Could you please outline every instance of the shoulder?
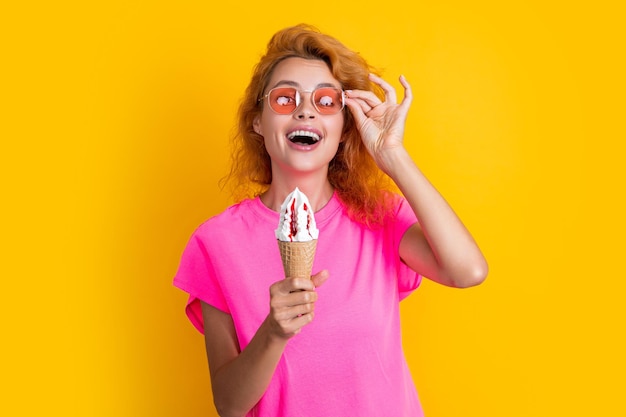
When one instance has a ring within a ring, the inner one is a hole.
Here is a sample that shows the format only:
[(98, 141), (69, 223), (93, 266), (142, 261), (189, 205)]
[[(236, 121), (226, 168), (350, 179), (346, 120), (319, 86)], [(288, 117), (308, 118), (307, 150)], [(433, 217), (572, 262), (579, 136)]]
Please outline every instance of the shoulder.
[(378, 220), (371, 223), (370, 227), (374, 229), (394, 229), (398, 223), (414, 223), (416, 220), (415, 215), (411, 207), (405, 197), (399, 194), (389, 191), (382, 191), (375, 209), (375, 214), (374, 218)]
[(210, 217), (198, 226), (194, 234), (197, 235), (203, 236), (221, 231), (226, 231), (231, 228), (235, 229), (241, 225), (241, 220), (251, 216), (253, 200), (244, 200), (244, 201), (234, 204), (228, 207), (220, 213)]
[[(208, 219), (199, 226), (194, 233), (194, 237), (198, 238), (203, 241), (214, 240), (226, 242), (232, 239), (249, 240), (258, 232), (268, 233), (273, 236), (275, 227), (278, 223), (279, 214), (273, 212), (262, 205), (258, 198), (246, 199), (227, 208), (222, 212)], [(265, 230), (269, 228), (269, 232)]]
[(384, 203), (383, 205), (392, 213), (397, 213), (404, 206), (408, 205), (408, 202), (405, 197), (400, 194), (389, 191), (384, 191), (382, 199), (383, 199)]

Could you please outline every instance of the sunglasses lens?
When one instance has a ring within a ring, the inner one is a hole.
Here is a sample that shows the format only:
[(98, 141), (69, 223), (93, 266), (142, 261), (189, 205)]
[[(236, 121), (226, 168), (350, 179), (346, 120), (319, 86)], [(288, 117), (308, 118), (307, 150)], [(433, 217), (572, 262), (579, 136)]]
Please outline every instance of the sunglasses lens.
[(283, 88), (276, 88), (271, 90), (269, 94), (269, 104), (274, 111), (279, 114), (290, 114), (295, 111), (300, 102), (300, 97), (298, 91), (292, 87), (285, 87)]
[(326, 87), (324, 88), (319, 88), (313, 92), (313, 102), (320, 114), (335, 114), (339, 112), (343, 109), (343, 99), (341, 90), (330, 87)]

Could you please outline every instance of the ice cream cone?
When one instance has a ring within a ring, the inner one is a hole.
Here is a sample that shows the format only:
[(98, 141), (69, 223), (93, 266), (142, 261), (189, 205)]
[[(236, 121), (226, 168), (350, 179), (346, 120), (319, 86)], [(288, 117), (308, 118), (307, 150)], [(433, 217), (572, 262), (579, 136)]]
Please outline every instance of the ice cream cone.
[(277, 241), (279, 246), (285, 277), (298, 277), (311, 278), (312, 267), (316, 249), (317, 239), (309, 241), (301, 242)]

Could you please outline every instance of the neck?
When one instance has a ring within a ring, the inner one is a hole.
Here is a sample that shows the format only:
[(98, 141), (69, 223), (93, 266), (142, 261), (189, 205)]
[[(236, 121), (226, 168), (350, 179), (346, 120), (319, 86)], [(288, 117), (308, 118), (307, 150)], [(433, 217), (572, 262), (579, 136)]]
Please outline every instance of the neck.
[(279, 213), (281, 205), (286, 197), (297, 187), (306, 195), (315, 213), (322, 208), (331, 200), (334, 190), (326, 178), (324, 181), (315, 181), (309, 178), (304, 180), (303, 178), (297, 179), (292, 178), (284, 180), (274, 180), (267, 191), (260, 196), (262, 202), (269, 208)]

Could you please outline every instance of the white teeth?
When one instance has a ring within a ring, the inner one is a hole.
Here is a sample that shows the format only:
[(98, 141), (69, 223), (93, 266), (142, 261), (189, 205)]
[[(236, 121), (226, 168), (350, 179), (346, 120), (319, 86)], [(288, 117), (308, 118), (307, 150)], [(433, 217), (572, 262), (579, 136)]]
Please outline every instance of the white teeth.
[(320, 136), (314, 132), (309, 131), (305, 130), (298, 130), (290, 133), (286, 136), (290, 139), (294, 139), (292, 138), (299, 136), (303, 136), (312, 138), (316, 141), (320, 141)]

